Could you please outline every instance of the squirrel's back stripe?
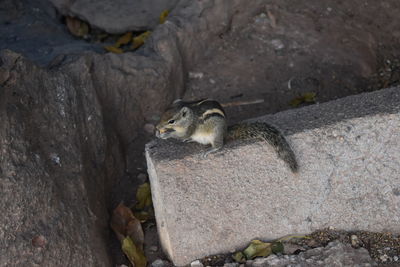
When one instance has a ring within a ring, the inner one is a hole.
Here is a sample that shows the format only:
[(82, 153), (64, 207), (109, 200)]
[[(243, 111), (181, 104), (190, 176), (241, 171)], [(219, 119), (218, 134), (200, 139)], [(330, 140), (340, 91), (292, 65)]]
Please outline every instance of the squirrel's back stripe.
[(225, 115), (223, 111), (217, 108), (213, 108), (211, 109), (210, 109), (206, 111), (202, 114), (202, 119), (205, 120), (205, 119), (210, 117), (211, 116), (217, 115), (218, 116), (223, 116), (221, 117), (225, 118)]

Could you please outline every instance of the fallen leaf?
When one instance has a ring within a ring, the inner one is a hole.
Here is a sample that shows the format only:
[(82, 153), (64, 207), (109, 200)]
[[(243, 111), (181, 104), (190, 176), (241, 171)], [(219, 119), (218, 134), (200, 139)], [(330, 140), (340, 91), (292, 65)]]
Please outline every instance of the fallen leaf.
[(147, 31), (133, 38), (132, 43), (132, 48), (135, 49), (136, 49), (143, 45), (151, 33), (150, 31)]
[(67, 16), (66, 19), (66, 23), (67, 27), (71, 34), (78, 37), (82, 37), (88, 34), (89, 32), (89, 25), (84, 22), (76, 18), (71, 17)]
[(109, 52), (110, 52), (114, 53), (119, 54), (123, 53), (123, 50), (120, 48), (113, 46), (106, 46), (103, 48)]
[(277, 242), (288, 241), (292, 239), (311, 239), (311, 237), (307, 235), (288, 235), (286, 236), (285, 236), (275, 241)]
[(250, 244), (243, 252), (246, 257), (248, 260), (253, 259), (256, 257), (264, 257), (269, 256), (272, 252), (272, 246), (271, 248), (272, 243), (266, 243), (259, 240), (252, 240)]
[(289, 104), (293, 107), (298, 107), (300, 104), (305, 103), (315, 103), (316, 93), (314, 92), (309, 92), (302, 94), (302, 95), (291, 100)]
[(114, 46), (115, 47), (119, 48), (121, 45), (125, 45), (129, 43), (132, 39), (132, 32), (129, 32), (125, 34), (118, 39)]
[(122, 242), (122, 249), (125, 254), (128, 258), (131, 263), (136, 267), (146, 267), (147, 262), (146, 258), (142, 249), (138, 248), (130, 237), (126, 237)]
[(237, 262), (240, 263), (244, 263), (246, 262), (246, 258), (244, 254), (242, 253), (244, 252), (239, 252), (241, 251), (237, 252), (231, 257)]
[(142, 248), (144, 241), (144, 234), (139, 220), (135, 217), (130, 209), (121, 203), (114, 209), (110, 224), (112, 228), (121, 242), (128, 236), (129, 236), (136, 245), (140, 248)]
[(160, 15), (159, 20), (160, 24), (162, 24), (166, 21), (167, 17), (169, 14), (169, 10), (164, 10)]
[(136, 209), (140, 210), (144, 209), (144, 208), (152, 205), (152, 202), (150, 185), (149, 183), (145, 183), (141, 185), (140, 185), (138, 189), (136, 194), (136, 198), (138, 202), (135, 207)]
[(128, 224), (126, 228), (126, 235), (130, 237), (137, 247), (143, 249), (144, 239), (144, 233), (139, 220), (135, 218), (135, 220), (131, 220)]
[(284, 249), (284, 247), (282, 243), (280, 242), (273, 242), (271, 246), (272, 253), (276, 254), (279, 253), (283, 253)]

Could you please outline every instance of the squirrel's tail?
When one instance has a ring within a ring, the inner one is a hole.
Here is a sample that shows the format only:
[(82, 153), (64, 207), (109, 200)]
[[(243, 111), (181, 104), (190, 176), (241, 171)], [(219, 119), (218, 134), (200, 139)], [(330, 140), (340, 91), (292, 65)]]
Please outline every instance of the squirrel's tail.
[(256, 122), (252, 123), (242, 123), (233, 125), (228, 127), (228, 131), (227, 136), (228, 139), (240, 139), (257, 138), (261, 138), (266, 141), (275, 148), (279, 158), (280, 158), (286, 162), (294, 173), (298, 171), (298, 166), (296, 158), (294, 153), (290, 146), (283, 135), (274, 127), (266, 123)]

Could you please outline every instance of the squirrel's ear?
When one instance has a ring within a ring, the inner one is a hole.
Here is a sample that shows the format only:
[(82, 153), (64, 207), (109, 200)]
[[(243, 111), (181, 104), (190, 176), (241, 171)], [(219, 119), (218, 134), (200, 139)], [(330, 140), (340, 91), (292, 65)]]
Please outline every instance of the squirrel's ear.
[(180, 111), (182, 117), (185, 117), (190, 111), (191, 110), (187, 107), (182, 107)]

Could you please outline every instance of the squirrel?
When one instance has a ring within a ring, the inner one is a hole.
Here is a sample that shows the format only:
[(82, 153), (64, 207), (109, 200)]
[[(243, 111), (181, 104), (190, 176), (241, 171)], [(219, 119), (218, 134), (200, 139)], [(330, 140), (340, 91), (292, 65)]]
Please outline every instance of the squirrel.
[(211, 144), (211, 148), (202, 155), (205, 157), (211, 153), (220, 150), (223, 146), (225, 141), (240, 139), (260, 138), (266, 141), (275, 148), (279, 158), (285, 161), (294, 173), (298, 171), (298, 164), (294, 153), (284, 136), (274, 127), (266, 123), (257, 122), (249, 123), (240, 123), (227, 127), (226, 114), (220, 103), (214, 100), (204, 99), (197, 101), (185, 102), (180, 99), (174, 101), (172, 105), (165, 110), (161, 117), (160, 121), (156, 126), (156, 137), (163, 139), (174, 138), (186, 142), (195, 142), (206, 145)]

